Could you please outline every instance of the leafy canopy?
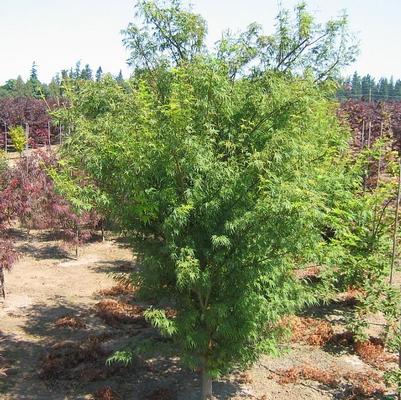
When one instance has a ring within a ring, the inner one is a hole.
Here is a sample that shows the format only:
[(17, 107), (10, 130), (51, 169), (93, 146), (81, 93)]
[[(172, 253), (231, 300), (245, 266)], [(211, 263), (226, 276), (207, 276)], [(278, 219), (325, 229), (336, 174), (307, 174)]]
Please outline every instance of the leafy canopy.
[(17, 152), (22, 153), (25, 147), (26, 143), (26, 137), (25, 132), (22, 126), (15, 126), (10, 129), (9, 134), (12, 141), (14, 147)]
[[(125, 88), (106, 76), (101, 82), (84, 82), (79, 92), (68, 90), (71, 106), (62, 117), (74, 121), (75, 131), (63, 146), (64, 174), (57, 179), (60, 186), (71, 187), (75, 171), (81, 171), (87, 182), (91, 182), (94, 196), (100, 195), (112, 218), (131, 239), (136, 253), (139, 272), (133, 276), (143, 296), (152, 298), (155, 304), (145, 315), (162, 334), (171, 338), (174, 348), (189, 366), (202, 368), (209, 376), (217, 376), (234, 367), (242, 367), (255, 360), (260, 353), (277, 351), (277, 323), (282, 315), (294, 310), (311, 300), (292, 270), (314, 261), (323, 239), (321, 233), (333, 187), (341, 185), (343, 164), (338, 162), (347, 146), (348, 135), (338, 124), (326, 91), (314, 82), (318, 76), (311, 74), (294, 75), (269, 66), (257, 70), (246, 68), (248, 62), (240, 61), (244, 46), (228, 46), (214, 54), (203, 50), (204, 23), (201, 18), (181, 9), (175, 0), (165, 8), (153, 2), (139, 2), (139, 9), (146, 25), (140, 29), (131, 24), (126, 33), (125, 43), (132, 51), (132, 61), (138, 69)], [(302, 40), (310, 37), (312, 21), (304, 15), (299, 33)], [(127, 361), (131, 353), (118, 353), (117, 359)], [(244, 43), (252, 47), (253, 39), (242, 36)], [(233, 64), (238, 69), (242, 74), (233, 74)], [(165, 314), (167, 306), (176, 312)]]
[[(342, 68), (353, 63), (358, 52), (358, 41), (348, 29), (348, 18), (345, 12), (323, 24), (317, 22), (314, 16), (308, 12), (305, 2), (301, 2), (295, 8), (293, 16), (288, 9), (281, 8), (276, 18), (275, 31), (271, 34), (264, 34), (261, 24), (251, 23), (243, 33), (235, 34), (228, 30), (217, 43), (215, 56), (226, 64), (232, 77), (252, 72), (257, 74), (267, 70), (303, 75), (307, 70), (319, 81), (338, 76)], [(164, 1), (155, 1), (143, 0), (137, 2), (137, 22), (130, 24), (123, 32), (125, 45), (130, 52), (128, 63), (138, 69), (153, 69), (163, 64), (176, 65), (182, 62), (191, 61), (196, 57), (209, 53), (204, 43), (207, 32), (206, 22), (201, 16), (182, 8), (180, 0)]]
[(200, 16), (188, 11), (182, 9), (181, 5), (179, 0), (173, 0), (164, 6), (152, 1), (139, 1), (136, 6), (137, 10), (136, 16), (143, 22), (139, 25), (130, 23), (127, 29), (123, 31), (125, 46), (132, 52), (127, 62), (131, 65), (140, 68), (154, 68), (162, 62), (171, 60), (176, 64), (182, 60), (189, 61), (195, 56), (201, 53), (204, 48), (204, 42), (207, 31), (205, 20)]

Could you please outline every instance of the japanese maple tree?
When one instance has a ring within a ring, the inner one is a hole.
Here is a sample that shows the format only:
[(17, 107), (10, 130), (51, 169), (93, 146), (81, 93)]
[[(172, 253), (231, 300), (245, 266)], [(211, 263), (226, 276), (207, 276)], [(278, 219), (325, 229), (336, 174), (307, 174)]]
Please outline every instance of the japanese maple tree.
[[(270, 44), (257, 27), (237, 37), (225, 36), (219, 44), (217, 53), (208, 52), (204, 44), (206, 25), (201, 17), (181, 8), (178, 0), (164, 6), (152, 1), (139, 2), (138, 11), (144, 22), (143, 26), (131, 24), (125, 33), (125, 43), (132, 52), (130, 61), (136, 70), (127, 90), (106, 77), (98, 82), (87, 82), (79, 92), (67, 90), (71, 105), (64, 113), (64, 118), (75, 123), (75, 131), (62, 149), (64, 171), (57, 181), (61, 188), (81, 185), (73, 172), (81, 170), (86, 178), (86, 191), (68, 190), (75, 201), (85, 201), (92, 196), (98, 196), (116, 222), (132, 241), (137, 257), (139, 273), (132, 275), (143, 296), (158, 300), (158, 304), (146, 311), (146, 318), (165, 336), (171, 338), (171, 347), (189, 367), (203, 371), (202, 400), (212, 396), (212, 379), (235, 368), (243, 368), (256, 360), (262, 352), (279, 352), (277, 324), (281, 316), (298, 308), (311, 300), (291, 271), (313, 260), (322, 242), (321, 229), (332, 186), (341, 185), (341, 164), (336, 163), (347, 146), (348, 132), (339, 126), (327, 92), (317, 83), (345, 62), (352, 49), (346, 46), (346, 23), (343, 19), (330, 23), (322, 32), (302, 5), (298, 9), (296, 28), (281, 13), (280, 26), (287, 28), (277, 31)], [(115, 360), (128, 362), (139, 348), (135, 342), (130, 350), (116, 354)], [(162, 308), (167, 304), (176, 311), (167, 315)], [(306, 68), (318, 57), (321, 64)], [(304, 44), (308, 51), (297, 56)], [(336, 46), (339, 37), (343, 39), (338, 50)], [(310, 49), (314, 56), (307, 60)]]

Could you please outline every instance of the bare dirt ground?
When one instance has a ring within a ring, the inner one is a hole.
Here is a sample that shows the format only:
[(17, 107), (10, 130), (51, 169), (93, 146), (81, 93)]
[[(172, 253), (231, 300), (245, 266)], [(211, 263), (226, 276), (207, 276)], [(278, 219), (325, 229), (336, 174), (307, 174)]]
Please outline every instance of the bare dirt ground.
[(15, 166), (17, 162), (21, 159), (21, 157), (27, 156), (31, 156), (34, 153), (39, 150), (50, 150), (53, 152), (57, 152), (60, 146), (61, 145), (51, 145), (50, 148), (48, 147), (50, 146), (41, 146), (37, 148), (32, 149), (24, 150), (22, 154), (19, 153), (15, 151), (8, 151), (6, 152), (6, 156), (8, 160), (10, 166)]
[[(0, 400), (67, 400), (71, 399), (172, 400), (194, 400), (198, 398), (199, 376), (181, 367), (178, 359), (168, 358), (139, 359), (127, 368), (116, 364), (106, 365), (107, 358), (117, 349), (127, 344), (130, 337), (156, 335), (140, 315), (143, 305), (135, 301), (135, 297), (123, 288), (108, 290), (117, 286), (112, 274), (127, 274), (133, 267), (132, 251), (121, 240), (98, 241), (84, 246), (78, 260), (73, 259), (49, 233), (33, 232), (28, 236), (21, 231), (14, 231), (14, 237), (22, 256), (11, 272), (6, 275), (6, 300), (0, 304)], [(343, 318), (347, 311), (346, 305), (340, 304), (327, 310), (319, 310), (319, 321), (325, 321), (313, 339), (303, 343), (302, 334), (312, 320), (306, 319), (298, 329), (301, 333), (278, 358), (264, 357), (246, 373), (238, 373), (213, 384), (217, 399), (301, 400), (334, 399), (384, 399), (387, 392), (382, 383), (383, 368), (374, 366), (351, 348), (349, 343), (342, 344)], [(340, 335), (338, 341), (320, 340), (327, 335), (327, 321), (334, 322), (334, 330), (330, 335)]]

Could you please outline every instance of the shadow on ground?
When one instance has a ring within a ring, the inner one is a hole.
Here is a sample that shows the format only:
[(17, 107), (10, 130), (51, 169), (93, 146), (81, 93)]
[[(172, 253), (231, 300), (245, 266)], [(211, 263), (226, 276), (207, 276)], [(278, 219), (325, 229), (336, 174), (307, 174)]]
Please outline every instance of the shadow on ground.
[(107, 261), (98, 261), (95, 266), (91, 267), (95, 271), (101, 273), (105, 273), (113, 275), (113, 274), (132, 273), (136, 271), (136, 267), (135, 264), (124, 259), (117, 259), (119, 260)]
[[(88, 395), (106, 387), (111, 387), (122, 399), (137, 400), (155, 399), (161, 393), (166, 393), (164, 400), (196, 400), (199, 395), (198, 389), (199, 385), (198, 376), (181, 367), (178, 358), (165, 358), (160, 355), (152, 359), (138, 358), (128, 367), (117, 364), (107, 365), (106, 361), (114, 351), (128, 344), (130, 333), (147, 332), (139, 326), (127, 325), (120, 327), (111, 327), (95, 316), (93, 309), (83, 308), (71, 303), (62, 303), (60, 298), (60, 304), (50, 307), (45, 304), (37, 304), (25, 309), (24, 313), (27, 317), (24, 323), (24, 334), (14, 335), (0, 334), (0, 352), (8, 366), (7, 377), (0, 379), (0, 398), (18, 400), (42, 400), (89, 399)], [(216, 399), (231, 399), (240, 389), (234, 383), (222, 381), (215, 383)], [(84, 327), (77, 329), (58, 327), (54, 322), (65, 316), (75, 316), (85, 323)]]
[(64, 260), (66, 259), (71, 260), (73, 259), (67, 251), (56, 245), (47, 245), (40, 247), (34, 246), (28, 243), (25, 243), (16, 247), (21, 256), (28, 256), (32, 257), (37, 260), (48, 260), (52, 259), (59, 260)]

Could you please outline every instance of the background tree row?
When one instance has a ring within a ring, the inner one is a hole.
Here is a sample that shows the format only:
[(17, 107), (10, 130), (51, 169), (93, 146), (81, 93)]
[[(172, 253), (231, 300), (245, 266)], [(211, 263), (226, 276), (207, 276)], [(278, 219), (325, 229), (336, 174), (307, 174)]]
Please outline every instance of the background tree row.
[(356, 71), (352, 77), (340, 80), (340, 88), (337, 93), (339, 100), (345, 100), (349, 99), (369, 101), (397, 101), (401, 100), (401, 79), (394, 80), (393, 77), (389, 78), (383, 77), (377, 80), (376, 80), (370, 75), (360, 76)]

